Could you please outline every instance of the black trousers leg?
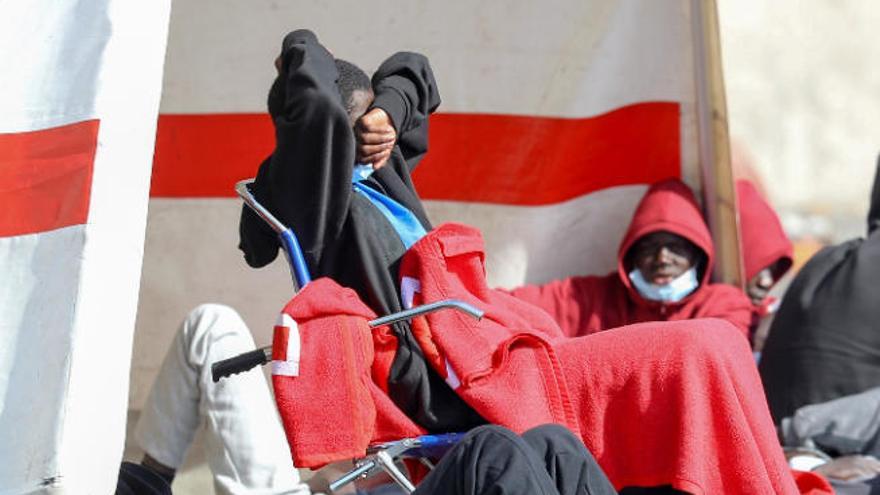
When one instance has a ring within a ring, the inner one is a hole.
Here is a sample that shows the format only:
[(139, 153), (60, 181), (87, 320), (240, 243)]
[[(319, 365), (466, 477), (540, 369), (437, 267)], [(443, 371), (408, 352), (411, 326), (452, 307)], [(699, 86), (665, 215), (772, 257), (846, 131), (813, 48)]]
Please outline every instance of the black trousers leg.
[(470, 431), (463, 440), (445, 455), (431, 473), (418, 486), (414, 494), (419, 495), (557, 495), (554, 484), (545, 470), (541, 461), (521, 437), (504, 428), (492, 425), (478, 427)]
[[(615, 493), (597, 465), (578, 439), (561, 427), (542, 427), (531, 431), (521, 437), (502, 427), (491, 425), (478, 427), (470, 432), (458, 445), (445, 455), (435, 469), (418, 487), (415, 493), (421, 495), (570, 495), (578, 494), (602, 495)], [(560, 491), (557, 486), (561, 487), (566, 491)]]
[(543, 461), (547, 472), (553, 480), (560, 495), (616, 495), (617, 493), (601, 468), (579, 438), (562, 426), (550, 424), (534, 428), (524, 433), (522, 437)]

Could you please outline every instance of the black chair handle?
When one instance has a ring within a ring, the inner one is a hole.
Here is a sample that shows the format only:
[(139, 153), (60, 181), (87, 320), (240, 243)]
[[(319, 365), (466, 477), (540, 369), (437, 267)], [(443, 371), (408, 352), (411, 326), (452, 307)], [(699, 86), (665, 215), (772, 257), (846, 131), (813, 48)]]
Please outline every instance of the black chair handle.
[[(260, 348), (211, 364), (212, 380), (216, 383), (222, 378), (232, 375), (248, 371), (254, 368), (265, 364), (270, 360), (270, 356), (267, 355), (266, 348)], [(271, 351), (271, 347), (267, 348)]]

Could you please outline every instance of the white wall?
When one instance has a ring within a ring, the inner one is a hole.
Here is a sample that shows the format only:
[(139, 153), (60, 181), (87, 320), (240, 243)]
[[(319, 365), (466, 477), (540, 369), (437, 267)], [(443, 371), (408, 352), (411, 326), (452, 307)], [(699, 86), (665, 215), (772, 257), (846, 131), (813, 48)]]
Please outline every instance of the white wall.
[(792, 234), (823, 230), (835, 240), (862, 234), (880, 141), (880, 37), (876, 31), (880, 21), (880, 2), (858, 0), (794, 0), (776, 1), (754, 0), (718, 0), (731, 135), (747, 146), (754, 156), (756, 168)]

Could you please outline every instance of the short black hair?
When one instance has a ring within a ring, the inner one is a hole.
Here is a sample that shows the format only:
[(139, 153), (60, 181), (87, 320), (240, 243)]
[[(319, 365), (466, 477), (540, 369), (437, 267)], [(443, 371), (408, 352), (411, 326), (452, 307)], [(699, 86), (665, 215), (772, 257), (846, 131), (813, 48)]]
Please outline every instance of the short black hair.
[(354, 64), (342, 59), (335, 59), (335, 63), (339, 74), (337, 85), (344, 105), (350, 114), (354, 106), (353, 93), (357, 91), (372, 92), (372, 87), (370, 79), (364, 71)]

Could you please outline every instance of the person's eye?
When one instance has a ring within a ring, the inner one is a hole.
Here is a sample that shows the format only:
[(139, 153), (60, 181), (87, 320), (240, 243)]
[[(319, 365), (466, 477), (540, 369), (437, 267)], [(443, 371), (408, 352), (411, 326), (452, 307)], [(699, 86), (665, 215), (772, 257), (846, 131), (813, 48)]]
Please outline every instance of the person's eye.
[(689, 245), (682, 243), (676, 243), (672, 248), (676, 253), (684, 255), (687, 255), (691, 253), (691, 249)]

